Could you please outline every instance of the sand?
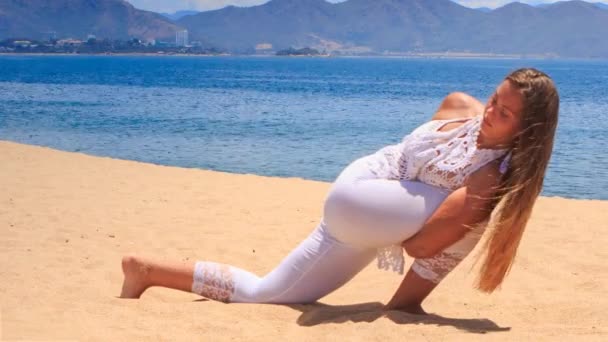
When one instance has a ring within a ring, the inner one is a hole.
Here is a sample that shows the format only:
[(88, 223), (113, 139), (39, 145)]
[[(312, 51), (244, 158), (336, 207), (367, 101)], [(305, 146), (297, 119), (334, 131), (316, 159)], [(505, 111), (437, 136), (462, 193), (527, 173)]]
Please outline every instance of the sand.
[(468, 259), (446, 278), (424, 304), (429, 317), (382, 309), (400, 282), (402, 277), (369, 266), (350, 283), (313, 305), (290, 305), (226, 304), (203, 300), (194, 294), (152, 287), (140, 300), (117, 299), (122, 281), (121, 256), (128, 253), (158, 257), (166, 260), (203, 259), (231, 263), (262, 275), (271, 269), (316, 226), (329, 183), (292, 178), (277, 178), (170, 167), (92, 156), (0, 141), (0, 340), (90, 340), (94, 341), (155, 340), (221, 341), (226, 340), (486, 340), (608, 340), (608, 247), (608, 201), (539, 198), (511, 274), (500, 291), (489, 296), (473, 289), (472, 257)]

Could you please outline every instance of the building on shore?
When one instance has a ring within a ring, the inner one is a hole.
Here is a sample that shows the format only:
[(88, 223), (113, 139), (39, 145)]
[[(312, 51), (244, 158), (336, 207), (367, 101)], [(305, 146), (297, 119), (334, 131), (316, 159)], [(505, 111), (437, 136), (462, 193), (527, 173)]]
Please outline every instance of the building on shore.
[(188, 45), (188, 30), (180, 30), (176, 32), (176, 46), (181, 47), (189, 46)]

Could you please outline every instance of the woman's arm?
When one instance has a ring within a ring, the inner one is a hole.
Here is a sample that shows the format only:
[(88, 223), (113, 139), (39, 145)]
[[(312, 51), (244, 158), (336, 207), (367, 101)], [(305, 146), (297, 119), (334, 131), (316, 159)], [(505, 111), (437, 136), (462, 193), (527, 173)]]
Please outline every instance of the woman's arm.
[(427, 221), (417, 234), (402, 243), (408, 255), (417, 258), (427, 258), (432, 257), (459, 240), (476, 224), (481, 222), (488, 218), (491, 212), (491, 204), (496, 188), (500, 181), (499, 162), (494, 161), (481, 168), (470, 176), (465, 186), (451, 193)]
[(412, 268), (410, 268), (399, 287), (385, 308), (389, 310), (399, 310), (415, 314), (426, 314), (421, 305), (423, 301), (434, 289), (439, 284), (423, 278), (416, 273)]
[(466, 237), (452, 245), (437, 255), (430, 258), (422, 259), (415, 259), (414, 262), (399, 287), (386, 307), (388, 309), (394, 309), (419, 314), (424, 314), (421, 304), (425, 299), (435, 288), (460, 262), (466, 258), (475, 247), (479, 241), (483, 232), (484, 226), (477, 231), (466, 235)]
[[(463, 238), (469, 231), (466, 222), (479, 222), (478, 217), (482, 220), (488, 217), (487, 202), (479, 197), (486, 197), (487, 193), (494, 193), (491, 189), (500, 176), (496, 165), (488, 165), (472, 175), (466, 187), (461, 190), (460, 194), (451, 194), (427, 222), (421, 231), (416, 235), (403, 243), (409, 255), (416, 257), (415, 261), (386, 307), (391, 310), (400, 310), (416, 314), (425, 314), (421, 304), (428, 295), (432, 292), (442, 279), (446, 276), (472, 251), (479, 240), (483, 231), (482, 227)], [(482, 209), (474, 210), (475, 206)]]

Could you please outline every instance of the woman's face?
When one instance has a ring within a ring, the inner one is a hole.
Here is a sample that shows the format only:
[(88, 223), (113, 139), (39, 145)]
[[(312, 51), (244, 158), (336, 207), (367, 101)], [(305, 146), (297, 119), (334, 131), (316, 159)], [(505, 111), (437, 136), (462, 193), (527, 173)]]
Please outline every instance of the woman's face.
[(516, 88), (512, 85), (510, 81), (504, 80), (497, 88), (495, 93), (491, 96), (486, 105), (481, 126), (481, 130), (484, 140), (490, 142), (494, 145), (510, 145), (521, 128), (523, 104), (522, 96)]

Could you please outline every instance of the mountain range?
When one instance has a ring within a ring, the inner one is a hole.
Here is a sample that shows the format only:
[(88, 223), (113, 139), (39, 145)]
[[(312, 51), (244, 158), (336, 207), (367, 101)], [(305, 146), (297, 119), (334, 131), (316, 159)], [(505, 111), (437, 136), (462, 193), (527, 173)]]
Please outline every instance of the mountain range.
[(175, 31), (179, 29), (177, 25), (157, 13), (137, 9), (127, 2), (119, 0), (0, 0), (0, 39), (9, 38), (47, 39), (52, 35), (60, 38), (67, 37), (85, 39), (89, 33), (99, 37), (117, 39), (126, 39), (134, 37), (144, 38), (175, 37)]
[(188, 28), (190, 40), (197, 40), (216, 47), (239, 53), (252, 53), (306, 46), (334, 53), (355, 54), (442, 53), (448, 52), (558, 56), (563, 57), (608, 58), (608, 11), (597, 4), (580, 1), (565, 1), (543, 6), (531, 6), (515, 2), (491, 11), (467, 8), (448, 0), (350, 0), (334, 4), (321, 0), (272, 0), (262, 5), (241, 8), (233, 6), (206, 12), (179, 14), (174, 21), (157, 13), (139, 10), (122, 0), (2, 0), (0, 4), (0, 39), (8, 37), (41, 37), (54, 30), (58, 36), (83, 36), (89, 33), (102, 37), (120, 38), (137, 36), (143, 38), (174, 39), (176, 29)]
[[(173, 13), (161, 13), (162, 15), (171, 20), (177, 20), (185, 16), (197, 14), (203, 11), (185, 10), (181, 10)], [(608, 9), (608, 4), (598, 2), (592, 3), (597, 7), (603, 9)], [(494, 9), (487, 7), (478, 7), (474, 9), (484, 12), (490, 12)], [(537, 4), (533, 6), (540, 7), (545, 7), (552, 4), (542, 3), (544, 4)]]

